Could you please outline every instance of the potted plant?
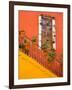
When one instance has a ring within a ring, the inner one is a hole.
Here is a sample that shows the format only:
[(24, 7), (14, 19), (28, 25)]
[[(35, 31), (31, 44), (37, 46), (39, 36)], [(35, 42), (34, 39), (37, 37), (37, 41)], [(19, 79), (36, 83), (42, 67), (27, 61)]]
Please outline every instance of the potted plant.
[(47, 57), (48, 51), (48, 46), (46, 41), (42, 46), (43, 47), (41, 47), (44, 52), (45, 57)]
[(31, 40), (32, 42), (33, 47), (36, 48), (37, 47), (36, 44), (37, 40), (35, 36), (33, 36)]
[(36, 38), (37, 37), (33, 36), (31, 42), (32, 40), (32, 44), (36, 44)]
[(26, 54), (29, 54), (29, 48), (30, 44), (28, 40), (25, 38), (24, 41), (24, 48), (23, 49)]
[(46, 42), (41, 46), (43, 47), (41, 47), (44, 52), (46, 52), (48, 47), (47, 42)]
[(22, 52), (23, 51), (24, 45), (23, 44), (19, 44), (19, 48)]
[(50, 62), (54, 61), (55, 57), (56, 57), (56, 53), (54, 49), (50, 49), (52, 50), (48, 53), (48, 61)]

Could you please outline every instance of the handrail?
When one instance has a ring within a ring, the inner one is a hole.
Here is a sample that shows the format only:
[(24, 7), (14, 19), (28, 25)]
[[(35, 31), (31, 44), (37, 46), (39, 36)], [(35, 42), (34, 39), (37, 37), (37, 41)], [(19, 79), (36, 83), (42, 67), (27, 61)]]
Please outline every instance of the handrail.
[[(32, 42), (30, 38), (26, 36), (25, 36), (31, 43), (32, 45)], [(41, 48), (39, 45), (35, 44), (35, 46), (38, 46), (36, 47)], [(60, 61), (56, 59), (57, 62), (62, 63)], [(43, 49), (42, 51), (44, 52)]]
[[(26, 36), (27, 39), (32, 43), (32, 42), (30, 38)], [(41, 48), (38, 44), (34, 44), (38, 47)]]
[[(40, 49), (39, 48), (42, 48), (38, 46), (37, 44), (35, 44), (35, 48), (33, 47), (32, 41), (30, 40), (30, 38), (28, 38), (26, 35), (25, 38), (27, 38), (27, 40), (29, 40), (30, 43), (31, 43), (30, 47), (29, 47), (29, 55), (33, 58), (39, 63), (44, 66), (45, 68), (50, 69), (52, 72), (56, 73), (58, 76), (62, 76), (62, 74), (60, 70), (62, 70), (62, 68), (61, 68), (62, 66), (61, 66), (61, 62), (57, 60), (55, 60), (55, 62), (50, 67), (48, 63), (47, 57), (44, 55), (44, 51)], [(58, 68), (59, 70), (57, 70)], [(57, 63), (59, 63), (57, 64)], [(57, 67), (59, 67), (57, 68)], [(56, 68), (54, 69), (54, 68)], [(39, 48), (38, 48), (39, 47)]]

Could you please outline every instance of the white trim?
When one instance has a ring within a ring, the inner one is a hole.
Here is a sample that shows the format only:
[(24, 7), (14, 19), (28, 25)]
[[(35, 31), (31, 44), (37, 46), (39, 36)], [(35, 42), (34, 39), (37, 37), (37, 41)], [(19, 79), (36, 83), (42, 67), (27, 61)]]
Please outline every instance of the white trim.
[[(16, 5), (14, 8), (14, 48), (15, 46), (14, 51), (14, 84), (16, 85), (33, 84), (45, 83), (49, 83), (62, 82), (67, 82), (67, 9), (65, 8), (58, 8), (46, 7), (42, 7), (28, 6), (20, 6)], [(64, 41), (63, 46), (63, 63), (64, 61), (63, 66), (64, 70), (63, 71), (63, 77), (61, 78), (53, 78), (39, 79), (34, 79), (20, 80), (18, 78), (18, 52), (17, 54), (18, 50), (18, 11), (21, 10), (26, 10), (37, 11), (41, 11), (45, 12), (43, 11), (54, 12), (63, 12), (63, 43)]]
[(52, 39), (55, 43), (53, 43), (53, 49), (55, 49), (56, 51), (56, 37), (53, 36), (56, 35), (55, 23), (55, 19), (52, 19)]
[(38, 43), (39, 45), (39, 50), (41, 46), (41, 24), (40, 26), (41, 20), (41, 16), (39, 16), (39, 33), (38, 38), (39, 36), (38, 40), (39, 39)]

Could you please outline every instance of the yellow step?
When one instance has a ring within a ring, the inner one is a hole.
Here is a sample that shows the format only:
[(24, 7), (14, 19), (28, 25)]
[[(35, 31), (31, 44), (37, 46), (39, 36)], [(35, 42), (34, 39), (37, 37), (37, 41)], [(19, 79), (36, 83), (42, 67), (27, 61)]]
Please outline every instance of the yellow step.
[(19, 72), (18, 70), (19, 74), (19, 77), (18, 75), (19, 79), (28, 79), (41, 78), (49, 78), (58, 77), (56, 75), (49, 70), (45, 68), (34, 60), (34, 59), (28, 56), (20, 51), (19, 52), (19, 63), (18, 61), (19, 65), (18, 63), (19, 67)]

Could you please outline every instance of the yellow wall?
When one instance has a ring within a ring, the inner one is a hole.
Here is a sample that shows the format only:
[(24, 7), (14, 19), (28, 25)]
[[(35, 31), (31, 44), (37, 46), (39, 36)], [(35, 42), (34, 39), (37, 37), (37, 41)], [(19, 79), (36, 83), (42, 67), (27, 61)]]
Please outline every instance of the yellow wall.
[(35, 61), (35, 60), (21, 52), (19, 52), (19, 77), (18, 75), (19, 79), (25, 79), (38, 78), (48, 78), (57, 77), (57, 76), (47, 69), (45, 68), (41, 65)]

